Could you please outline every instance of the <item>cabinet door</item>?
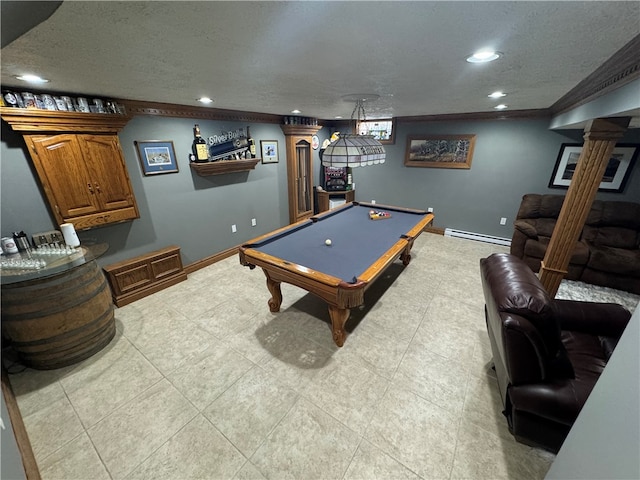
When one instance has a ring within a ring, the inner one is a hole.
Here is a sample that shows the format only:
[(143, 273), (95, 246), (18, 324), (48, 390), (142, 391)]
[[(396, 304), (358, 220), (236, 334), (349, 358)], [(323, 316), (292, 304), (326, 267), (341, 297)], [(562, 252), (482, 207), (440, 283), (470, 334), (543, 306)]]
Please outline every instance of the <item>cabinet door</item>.
[(68, 134), (62, 134), (53, 136), (31, 136), (27, 143), (32, 153), (32, 157), (47, 196), (53, 208), (58, 222), (62, 222), (66, 218), (96, 213), (100, 209), (96, 198), (96, 194), (86, 162), (82, 161), (82, 152), (76, 135)]
[(96, 197), (103, 211), (119, 209), (133, 206), (134, 202), (131, 187), (126, 168), (117, 137), (113, 135), (77, 135), (82, 149), (85, 161), (89, 168)]
[(313, 189), (312, 168), (311, 145), (307, 140), (300, 140), (296, 145), (296, 177), (297, 199), (296, 203), (297, 209), (297, 218), (303, 218), (313, 214)]

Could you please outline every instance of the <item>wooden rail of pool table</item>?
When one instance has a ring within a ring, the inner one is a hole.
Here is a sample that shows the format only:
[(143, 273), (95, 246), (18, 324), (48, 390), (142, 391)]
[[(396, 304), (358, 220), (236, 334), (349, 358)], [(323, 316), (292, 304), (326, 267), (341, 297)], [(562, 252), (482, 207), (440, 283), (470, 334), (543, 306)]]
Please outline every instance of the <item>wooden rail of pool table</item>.
[(239, 248), (240, 263), (251, 268), (261, 267), (267, 279), (267, 287), (272, 296), (267, 302), (272, 313), (279, 312), (282, 301), (282, 296), (280, 284), (284, 282), (300, 287), (327, 302), (332, 325), (332, 336), (337, 346), (343, 346), (346, 335), (344, 327), (350, 313), (350, 309), (362, 305), (364, 301), (364, 293), (383, 272), (397, 259), (401, 258), (404, 265), (408, 265), (411, 259), (410, 252), (416, 239), (433, 220), (433, 214), (428, 214), (388, 250), (360, 275), (355, 283), (348, 283), (339, 278), (269, 255), (251, 247), (251, 245), (310, 220), (301, 221), (257, 238)]

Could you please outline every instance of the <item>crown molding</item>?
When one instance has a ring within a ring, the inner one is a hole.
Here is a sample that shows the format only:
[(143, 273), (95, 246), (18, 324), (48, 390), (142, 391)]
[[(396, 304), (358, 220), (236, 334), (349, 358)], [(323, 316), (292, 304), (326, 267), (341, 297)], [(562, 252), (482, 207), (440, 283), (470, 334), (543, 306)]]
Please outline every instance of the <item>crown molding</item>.
[(116, 101), (122, 104), (126, 107), (128, 115), (151, 115), (208, 120), (240, 121), (262, 123), (268, 123), (283, 124), (283, 116), (278, 115), (213, 108), (153, 102), (120, 99)]
[(640, 39), (640, 35), (638, 35), (619, 50), (591, 74), (550, 107), (550, 111), (554, 115), (560, 114), (589, 102), (600, 96), (611, 92), (640, 77)]
[(506, 110), (486, 112), (459, 113), (449, 114), (425, 115), (416, 116), (396, 117), (398, 123), (426, 122), (449, 121), (497, 120), (518, 119), (547, 118), (551, 118), (551, 113), (549, 109), (527, 109), (525, 110)]

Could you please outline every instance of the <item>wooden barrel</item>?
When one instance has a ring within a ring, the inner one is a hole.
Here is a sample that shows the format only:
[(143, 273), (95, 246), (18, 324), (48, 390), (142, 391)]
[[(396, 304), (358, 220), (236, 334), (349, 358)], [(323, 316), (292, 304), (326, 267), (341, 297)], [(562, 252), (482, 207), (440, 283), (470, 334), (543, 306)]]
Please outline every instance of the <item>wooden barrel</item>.
[(103, 272), (93, 260), (64, 272), (48, 277), (3, 285), (1, 293), (2, 321), (2, 334), (9, 342), (25, 365), (38, 369), (54, 369), (73, 364), (92, 356), (106, 346), (115, 335), (114, 309), (110, 291)]

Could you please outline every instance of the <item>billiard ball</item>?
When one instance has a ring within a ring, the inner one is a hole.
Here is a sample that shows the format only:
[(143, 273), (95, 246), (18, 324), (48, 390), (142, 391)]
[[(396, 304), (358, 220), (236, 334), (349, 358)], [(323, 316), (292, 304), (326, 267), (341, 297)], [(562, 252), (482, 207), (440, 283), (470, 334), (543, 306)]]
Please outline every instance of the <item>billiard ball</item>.
[(330, 239), (326, 239), (325, 242), (326, 245), (329, 246), (333, 243), (332, 242)]

